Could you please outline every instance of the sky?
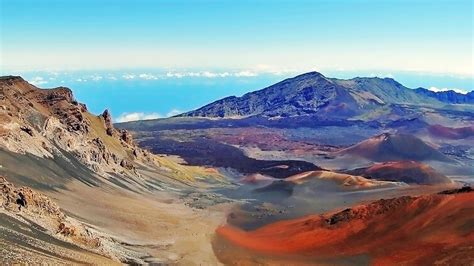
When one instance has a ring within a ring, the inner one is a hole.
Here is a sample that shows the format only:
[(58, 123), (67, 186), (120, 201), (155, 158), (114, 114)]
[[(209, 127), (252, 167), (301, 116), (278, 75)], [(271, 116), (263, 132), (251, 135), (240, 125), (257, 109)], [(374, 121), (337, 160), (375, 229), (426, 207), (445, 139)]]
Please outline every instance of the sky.
[(108, 107), (119, 120), (165, 116), (192, 109), (224, 96), (235, 95), (262, 88), (287, 77), (314, 70), (329, 76), (346, 78), (354, 76), (392, 76), (409, 87), (421, 86), (435, 90), (452, 89), (464, 92), (473, 90), (474, 70), (473, 37), (474, 33), (473, 4), (471, 0), (399, 0), (273, 1), (252, 0), (232, 1), (206, 1), (94, 0), (0, 0), (0, 74), (22, 75), (31, 82), (43, 87), (64, 86), (71, 87), (79, 100), (85, 101), (95, 113)]

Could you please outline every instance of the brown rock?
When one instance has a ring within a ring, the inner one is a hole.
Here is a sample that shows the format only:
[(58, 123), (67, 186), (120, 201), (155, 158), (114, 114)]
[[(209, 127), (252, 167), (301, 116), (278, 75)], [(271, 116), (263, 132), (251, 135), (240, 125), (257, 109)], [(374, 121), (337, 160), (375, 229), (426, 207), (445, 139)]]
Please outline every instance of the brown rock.
[(106, 129), (106, 133), (110, 136), (112, 136), (114, 132), (114, 128), (112, 122), (112, 118), (110, 113), (108, 109), (107, 109), (102, 113), (101, 117), (102, 116), (104, 120), (104, 124)]
[(133, 145), (133, 138), (131, 134), (126, 130), (122, 129), (121, 131), (120, 129), (120, 139), (126, 143), (130, 145)]
[(134, 167), (132, 163), (126, 159), (122, 159), (121, 163), (120, 161), (120, 166), (122, 166), (122, 167), (127, 169), (130, 170), (134, 169)]
[(19, 128), (22, 130), (22, 131), (27, 133), (28, 135), (33, 136), (33, 131), (30, 127), (26, 126), (23, 126)]

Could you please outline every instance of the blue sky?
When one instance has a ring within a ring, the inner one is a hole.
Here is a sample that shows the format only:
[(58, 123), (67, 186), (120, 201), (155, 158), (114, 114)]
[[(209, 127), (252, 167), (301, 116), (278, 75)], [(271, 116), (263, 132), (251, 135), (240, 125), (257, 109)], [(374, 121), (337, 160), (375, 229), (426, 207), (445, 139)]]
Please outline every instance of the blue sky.
[[(407, 86), (418, 87), (454, 88), (466, 91), (473, 90), (473, 1), (384, 0), (292, 1), (189, 1), (171, 0), (167, 1), (57, 0), (1, 0), (0, 34), (0, 74), (19, 74), (42, 86), (62, 85), (71, 87), (80, 99), (84, 99), (93, 110), (110, 107), (115, 114), (136, 113), (165, 115), (176, 109), (184, 111), (223, 96), (240, 94), (266, 86), (285, 77), (316, 69), (324, 74), (342, 77), (379, 75), (394, 76)], [(161, 76), (171, 73), (207, 73), (231, 73), (222, 77), (198, 76), (170, 77), (158, 80), (137, 77), (141, 74)], [(116, 104), (109, 102), (129, 94), (128, 103)], [(52, 73), (69, 73), (61, 79), (50, 80)], [(136, 75), (135, 79), (123, 79), (127, 73)], [(99, 80), (90, 79), (91, 75), (104, 76)], [(105, 78), (108, 76), (122, 77), (116, 80)]]

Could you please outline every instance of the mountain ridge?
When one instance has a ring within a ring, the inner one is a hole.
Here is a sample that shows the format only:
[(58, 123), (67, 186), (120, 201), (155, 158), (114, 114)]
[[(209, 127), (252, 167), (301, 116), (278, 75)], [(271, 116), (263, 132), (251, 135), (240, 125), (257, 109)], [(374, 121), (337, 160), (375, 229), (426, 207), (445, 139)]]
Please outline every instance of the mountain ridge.
[(178, 115), (177, 117), (239, 118), (244, 118), (253, 116), (274, 117), (288, 117), (306, 115), (314, 115), (322, 117), (329, 115), (334, 118), (353, 119), (360, 116), (366, 116), (372, 111), (379, 112), (384, 109), (397, 109), (398, 105), (441, 107), (447, 104), (470, 103), (467, 99), (473, 93), (466, 95), (464, 100), (461, 94), (450, 92), (451, 97), (445, 97), (434, 92), (428, 93), (423, 90), (407, 88), (392, 78), (364, 77), (357, 77), (350, 79), (329, 78), (315, 71), (289, 78), (262, 89), (244, 94), (240, 97), (231, 96), (220, 99), (195, 110)]
[(439, 91), (437, 92), (429, 90), (421, 87), (419, 88), (414, 89), (416, 93), (430, 97), (434, 98), (442, 102), (456, 104), (474, 104), (474, 91), (469, 92), (465, 94), (460, 93), (453, 91), (455, 90)]

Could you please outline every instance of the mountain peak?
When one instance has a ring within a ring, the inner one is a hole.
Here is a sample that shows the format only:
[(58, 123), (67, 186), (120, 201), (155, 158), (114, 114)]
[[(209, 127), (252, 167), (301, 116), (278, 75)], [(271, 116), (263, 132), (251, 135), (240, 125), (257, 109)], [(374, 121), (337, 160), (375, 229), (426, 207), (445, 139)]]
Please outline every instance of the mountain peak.
[(322, 74), (316, 71), (312, 71), (310, 72), (304, 73), (294, 77), (294, 79), (303, 78), (308, 78), (321, 77), (325, 78), (326, 77)]
[(0, 76), (0, 80), (4, 81), (11, 80), (17, 80), (24, 81), (24, 79), (20, 76), (9, 75), (7, 76)]
[(10, 85), (24, 83), (28, 83), (20, 76), (16, 76), (10, 75), (8, 76), (0, 76), (0, 83), (6, 84)]
[(227, 117), (240, 118), (253, 116), (272, 117), (276, 118), (313, 115), (321, 118), (330, 117), (336, 119), (346, 119), (368, 115), (366, 111), (378, 109), (383, 105), (428, 105), (432, 106), (441, 105), (441, 102), (429, 97), (425, 97), (399, 83), (392, 78), (377, 78), (359, 77), (346, 80), (326, 77), (318, 72), (312, 71), (282, 81), (260, 90), (248, 93), (240, 97), (228, 97), (214, 102), (196, 110), (180, 115), (182, 116), (205, 117)]
[(413, 135), (400, 133), (390, 133), (386, 132), (363, 141), (339, 152), (341, 155), (353, 155), (366, 158), (377, 162), (398, 161), (403, 160), (426, 161), (432, 160), (433, 161), (449, 161), (450, 159), (427, 143)]

